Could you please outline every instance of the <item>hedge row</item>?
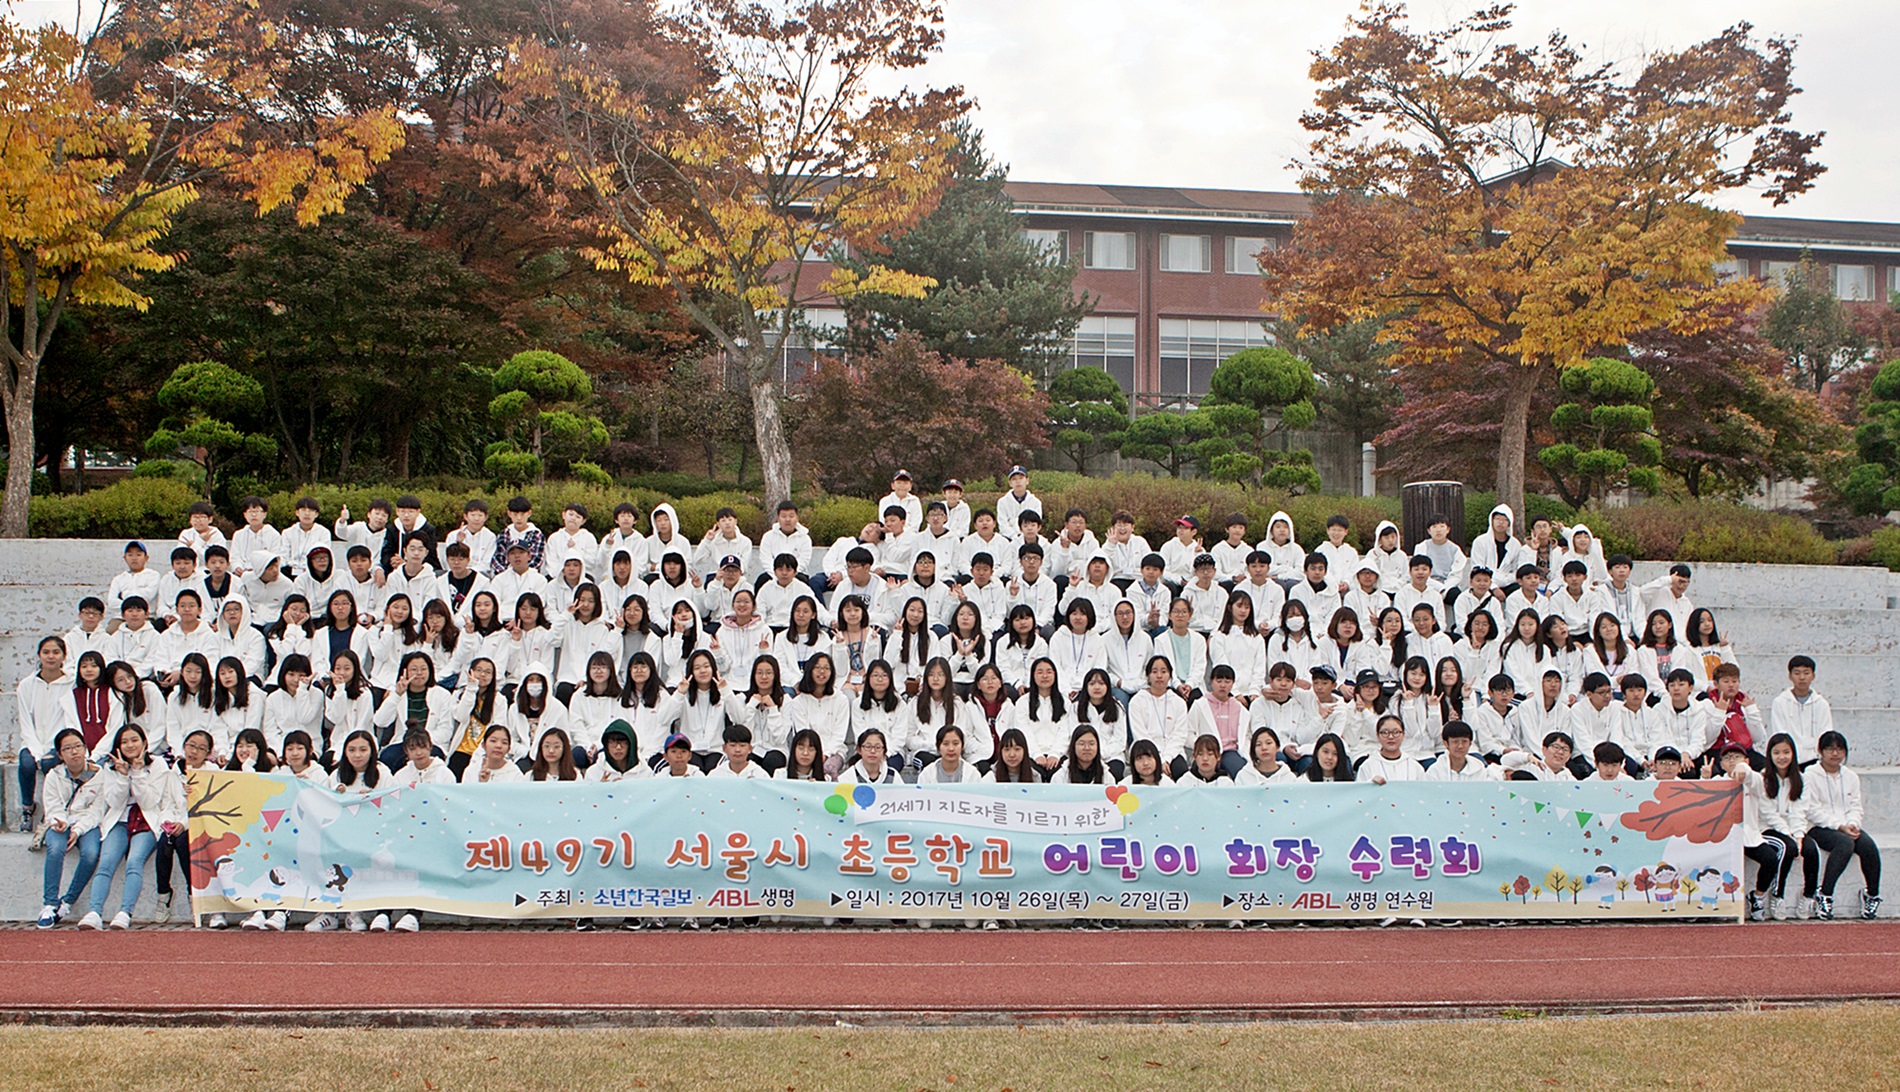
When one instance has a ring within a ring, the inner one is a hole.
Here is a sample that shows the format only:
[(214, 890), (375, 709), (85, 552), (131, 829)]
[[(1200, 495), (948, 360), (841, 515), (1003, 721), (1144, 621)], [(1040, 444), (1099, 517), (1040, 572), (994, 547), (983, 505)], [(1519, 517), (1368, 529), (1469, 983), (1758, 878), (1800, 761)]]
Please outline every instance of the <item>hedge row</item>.
[[(1830, 542), (1801, 519), (1717, 501), (1651, 501), (1634, 507), (1572, 511), (1550, 498), (1532, 497), (1526, 505), (1532, 513), (1587, 523), (1610, 551), (1639, 558), (1774, 563), (1879, 565), (1900, 572), (1900, 527), (1840, 543)], [(1350, 541), (1364, 551), (1381, 519), (1399, 520), (1400, 502), (1390, 497), (1289, 496), (1222, 483), (1121, 474), (1107, 479), (1038, 471), (1033, 483), (1053, 531), (1065, 512), (1076, 507), (1087, 513), (1092, 527), (1105, 528), (1113, 512), (1129, 511), (1139, 531), (1158, 547), (1181, 514), (1197, 515), (1210, 542), (1221, 535), (1226, 515), (1237, 511), (1248, 517), (1251, 539), (1262, 538), (1272, 512), (1287, 511), (1301, 543), (1322, 541), (1326, 520), (1337, 513), (1351, 521)], [(198, 495), (185, 484), (161, 479), (131, 478), (83, 495), (32, 497), (30, 528), (35, 537), (110, 538), (137, 536), (170, 539), (186, 522), (185, 511)], [(612, 508), (625, 500), (642, 511), (641, 530), (649, 529), (646, 513), (661, 502), (673, 503), (688, 537), (702, 536), (721, 507), (733, 507), (745, 532), (756, 538), (770, 522), (756, 495), (726, 490), (675, 498), (646, 486), (606, 488), (562, 481), (524, 490), (543, 529), (558, 527), (563, 506), (576, 500), (588, 508), (589, 526), (599, 534), (612, 526)], [(273, 523), (289, 522), (298, 496), (314, 496), (329, 520), (346, 504), (358, 519), (373, 499), (415, 492), (428, 519), (446, 528), (458, 524), (465, 501), (476, 494), (488, 501), (498, 523), (512, 494), (398, 486), (316, 486), (269, 495)], [(802, 519), (819, 544), (854, 533), (876, 516), (873, 499), (823, 495), (801, 500)], [(1481, 534), (1494, 501), (1489, 493), (1473, 492), (1466, 495), (1466, 529)], [(999, 494), (995, 482), (972, 483), (965, 497), (976, 507), (992, 505)]]

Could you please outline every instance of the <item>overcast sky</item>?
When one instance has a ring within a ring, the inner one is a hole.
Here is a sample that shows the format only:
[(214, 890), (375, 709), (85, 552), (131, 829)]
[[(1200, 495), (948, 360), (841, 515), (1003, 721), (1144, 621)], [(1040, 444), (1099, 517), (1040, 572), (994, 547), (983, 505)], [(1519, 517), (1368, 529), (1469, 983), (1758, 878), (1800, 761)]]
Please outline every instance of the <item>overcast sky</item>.
[[(994, 153), (1017, 179), (1291, 190), (1298, 187), (1289, 163), (1307, 148), (1297, 117), (1313, 100), (1307, 72), (1311, 51), (1336, 41), (1358, 0), (1306, 0), (1296, 3), (1220, 0), (946, 0), (946, 44), (925, 72), (931, 83), (963, 85), (978, 102), (978, 120)], [(1786, 207), (1786, 216), (1900, 221), (1900, 126), (1895, 125), (1894, 45), (1900, 42), (1900, 2), (1888, 0), (1526, 0), (1519, 4), (1517, 41), (1530, 42), (1557, 28), (1604, 60), (1624, 60), (1705, 40), (1736, 21), (1751, 21), (1760, 33), (1797, 39), (1795, 124), (1804, 131), (1826, 130), (1819, 158), (1830, 167), (1812, 192)], [(14, 0), (18, 14), (26, 19), (72, 18), (74, 0)], [(1412, 5), (1415, 21), (1439, 26), (1476, 6), (1426, 0)], [(1722, 203), (1745, 212), (1771, 214), (1772, 207), (1752, 194), (1735, 194)]]
[[(927, 70), (932, 83), (962, 85), (979, 102), (978, 119), (992, 152), (1024, 180), (1293, 190), (1298, 178), (1287, 165), (1307, 148), (1297, 117), (1311, 105), (1310, 52), (1337, 41), (1357, 0), (1317, 0), (1271, 4), (1254, 0), (946, 0), (946, 48)], [(1759, 35), (1797, 39), (1794, 124), (1804, 131), (1827, 131), (1818, 158), (1830, 168), (1811, 192), (1784, 207), (1783, 216), (1900, 221), (1900, 134), (1895, 123), (1895, 45), (1900, 42), (1900, 4), (1893, 0), (1588, 0), (1524, 0), (1518, 7), (1516, 41), (1534, 42), (1555, 28), (1605, 60), (1624, 60), (1705, 40), (1737, 21), (1753, 22)], [(1427, 0), (1411, 5), (1415, 22), (1443, 25), (1471, 7)], [(1772, 205), (1751, 193), (1737, 193), (1722, 203), (1747, 213), (1773, 214)]]

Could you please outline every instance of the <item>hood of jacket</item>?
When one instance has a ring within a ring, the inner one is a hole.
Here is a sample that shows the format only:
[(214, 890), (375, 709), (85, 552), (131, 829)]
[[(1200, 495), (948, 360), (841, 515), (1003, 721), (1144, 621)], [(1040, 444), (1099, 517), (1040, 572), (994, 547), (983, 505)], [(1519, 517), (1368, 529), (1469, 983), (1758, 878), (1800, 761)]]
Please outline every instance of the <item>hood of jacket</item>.
[[(251, 615), (249, 603), (243, 596), (234, 594), (225, 600), (217, 615), (215, 622), (216, 631), (221, 634), (235, 633), (241, 636), (244, 629), (251, 625)], [(239, 628), (234, 631), (228, 629), (225, 621), (227, 613), (234, 607), (238, 608), (240, 612)]]
[(1509, 536), (1515, 536), (1515, 519), (1513, 510), (1509, 505), (1500, 503), (1493, 508), (1487, 518), (1487, 533), (1490, 529), (1490, 518), (1495, 516), (1502, 515), (1506, 518)]
[(1281, 523), (1286, 524), (1288, 531), (1288, 543), (1292, 544), (1296, 542), (1293, 522), (1288, 514), (1283, 511), (1275, 511), (1268, 521), (1266, 538), (1267, 542), (1272, 542), (1272, 530), (1275, 525)]
[[(1382, 520), (1375, 529), (1373, 540), (1373, 548), (1377, 550), (1379, 538), (1389, 529), (1396, 533), (1400, 533), (1398, 526), (1390, 520)], [(1396, 552), (1403, 554), (1405, 549), (1401, 532), (1400, 536), (1401, 540)]]
[(656, 517), (663, 513), (669, 517), (672, 530), (672, 536), (661, 540), (668, 543), (684, 539), (684, 534), (677, 511), (672, 504), (663, 502), (655, 506), (649, 516), (649, 526), (654, 528), (653, 537), (658, 537)]

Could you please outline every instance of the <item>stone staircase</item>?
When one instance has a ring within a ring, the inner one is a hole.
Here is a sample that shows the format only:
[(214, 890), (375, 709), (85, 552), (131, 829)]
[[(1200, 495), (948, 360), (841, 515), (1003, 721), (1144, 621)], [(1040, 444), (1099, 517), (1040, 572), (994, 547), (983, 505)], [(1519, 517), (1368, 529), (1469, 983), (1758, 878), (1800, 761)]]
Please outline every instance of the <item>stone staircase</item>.
[[(1817, 661), (1816, 689), (1831, 701), (1837, 726), (1850, 740), (1853, 766), (1861, 772), (1867, 828), (1890, 853), (1900, 853), (1900, 575), (1870, 568), (1716, 564), (1696, 564), (1689, 596), (1715, 612), (1719, 627), (1736, 647), (1745, 689), (1766, 706), (1785, 685), (1787, 658), (1803, 652)], [(14, 691), (20, 678), (34, 668), (34, 648), (41, 635), (64, 632), (74, 624), (77, 599), (100, 593), (121, 564), (122, 541), (24, 540), (0, 545), (0, 755), (17, 754)], [(0, 876), (16, 877), (0, 883), (0, 921), (29, 920), (37, 914), (41, 857), (27, 852), (27, 837), (11, 830), (17, 819), (17, 781), (10, 760), (0, 770), (0, 803), (7, 833), (0, 833)], [(1843, 915), (1858, 913), (1859, 870), (1850, 868), (1838, 891)], [(1666, 572), (1666, 563), (1640, 562), (1633, 577), (1640, 583)], [(149, 920), (152, 886), (148, 875), (138, 920)], [(165, 546), (153, 543), (154, 563), (162, 563)]]

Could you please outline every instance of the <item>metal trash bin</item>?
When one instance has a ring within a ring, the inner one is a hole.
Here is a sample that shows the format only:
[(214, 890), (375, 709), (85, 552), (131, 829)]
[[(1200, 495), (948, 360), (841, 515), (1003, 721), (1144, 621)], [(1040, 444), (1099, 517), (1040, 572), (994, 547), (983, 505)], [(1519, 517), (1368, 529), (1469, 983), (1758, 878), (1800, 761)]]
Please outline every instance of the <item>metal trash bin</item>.
[(1405, 549), (1412, 552), (1419, 543), (1429, 539), (1428, 528), (1433, 519), (1441, 515), (1450, 522), (1450, 539), (1462, 548), (1468, 547), (1464, 509), (1464, 484), (1457, 481), (1423, 481), (1406, 483), (1402, 488), (1402, 508), (1401, 531)]

